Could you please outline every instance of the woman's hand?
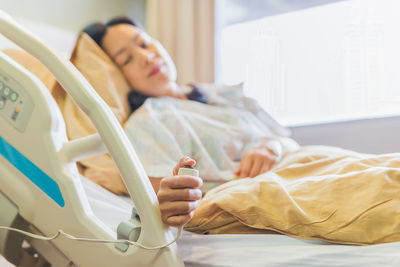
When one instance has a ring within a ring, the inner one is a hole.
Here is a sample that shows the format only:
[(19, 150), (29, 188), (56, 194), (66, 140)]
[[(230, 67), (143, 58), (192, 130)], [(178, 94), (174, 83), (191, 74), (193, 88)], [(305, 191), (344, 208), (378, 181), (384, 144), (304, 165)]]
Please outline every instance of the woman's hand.
[(196, 163), (194, 160), (184, 156), (175, 167), (172, 172), (174, 176), (163, 178), (160, 183), (160, 187), (157, 194), (159, 202), (162, 220), (166, 224), (173, 226), (181, 226), (187, 223), (193, 217), (194, 211), (197, 208), (202, 197), (202, 193), (200, 189), (203, 183), (201, 178), (197, 177), (184, 175), (178, 176), (177, 175), (179, 168), (190, 165), (192, 168)]
[(260, 174), (264, 173), (268, 171), (273, 167), (280, 161), (282, 153), (282, 147), (278, 141), (270, 141), (266, 143), (253, 148), (244, 154), (239, 167), (234, 173), (237, 177), (241, 178), (250, 177), (252, 178)]

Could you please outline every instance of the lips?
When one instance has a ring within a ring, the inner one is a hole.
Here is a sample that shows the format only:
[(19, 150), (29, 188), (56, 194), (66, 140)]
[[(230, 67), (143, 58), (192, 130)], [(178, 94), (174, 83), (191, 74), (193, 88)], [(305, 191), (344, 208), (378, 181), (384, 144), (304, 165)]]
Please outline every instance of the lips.
[(161, 64), (160, 66), (159, 64), (155, 66), (151, 71), (148, 76), (150, 77), (155, 75), (159, 73), (161, 69)]

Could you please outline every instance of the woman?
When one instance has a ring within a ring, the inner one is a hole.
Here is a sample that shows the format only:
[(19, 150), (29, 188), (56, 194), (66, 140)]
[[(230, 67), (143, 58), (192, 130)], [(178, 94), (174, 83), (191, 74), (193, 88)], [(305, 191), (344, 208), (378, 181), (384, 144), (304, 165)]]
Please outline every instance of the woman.
[[(132, 89), (128, 96), (132, 111), (137, 109), (150, 97), (161, 97), (166, 96), (183, 100), (192, 100), (207, 104), (207, 95), (194, 85), (190, 88), (178, 86), (175, 82), (176, 74), (172, 61), (160, 44), (143, 31), (139, 25), (127, 18), (122, 17), (111, 20), (106, 24), (97, 23), (90, 25), (83, 30), (103, 49), (121, 70)], [(202, 193), (199, 188), (204, 184), (200, 178), (185, 176), (176, 176), (178, 169), (186, 165), (193, 166), (197, 163), (188, 157), (183, 157), (175, 167), (171, 177), (160, 178), (150, 177), (151, 182), (159, 200), (163, 222), (173, 226), (183, 225), (191, 219), (201, 197)], [(288, 145), (284, 142), (272, 142), (269, 138), (267, 142), (261, 142), (244, 153), (239, 165), (234, 174), (239, 178), (254, 177), (267, 171), (279, 162), (283, 152), (296, 147), (293, 143)]]

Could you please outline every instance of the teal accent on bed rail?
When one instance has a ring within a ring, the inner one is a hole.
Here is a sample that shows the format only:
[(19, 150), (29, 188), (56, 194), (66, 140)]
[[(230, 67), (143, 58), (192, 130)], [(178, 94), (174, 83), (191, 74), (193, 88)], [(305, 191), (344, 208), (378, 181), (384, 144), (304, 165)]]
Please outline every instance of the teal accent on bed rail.
[(57, 183), (21, 153), (10, 144), (6, 140), (0, 136), (0, 155), (4, 157), (7, 160), (16, 168), (45, 193), (52, 199), (60, 206), (63, 207), (65, 206), (65, 202), (63, 198), (59, 187)]

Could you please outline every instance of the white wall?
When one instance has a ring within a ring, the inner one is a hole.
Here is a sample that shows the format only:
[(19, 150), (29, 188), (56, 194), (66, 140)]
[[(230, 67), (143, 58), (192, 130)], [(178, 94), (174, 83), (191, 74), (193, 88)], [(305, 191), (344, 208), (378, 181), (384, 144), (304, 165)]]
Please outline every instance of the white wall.
[[(69, 57), (79, 32), (84, 27), (90, 23), (97, 21), (103, 21), (115, 16), (122, 15), (127, 15), (134, 18), (141, 23), (145, 20), (145, 0), (46, 0), (0, 0), (0, 8), (11, 16), (18, 22), (37, 36), (59, 55), (69, 59)], [(0, 34), (0, 50), (7, 48), (15, 48), (17, 46)]]
[(17, 17), (51, 24), (60, 27), (74, 31), (78, 31), (88, 24), (94, 21), (106, 19), (118, 15), (127, 15), (134, 16), (138, 21), (143, 22), (145, 13), (145, 0), (0, 0), (0, 8), (11, 15)]

